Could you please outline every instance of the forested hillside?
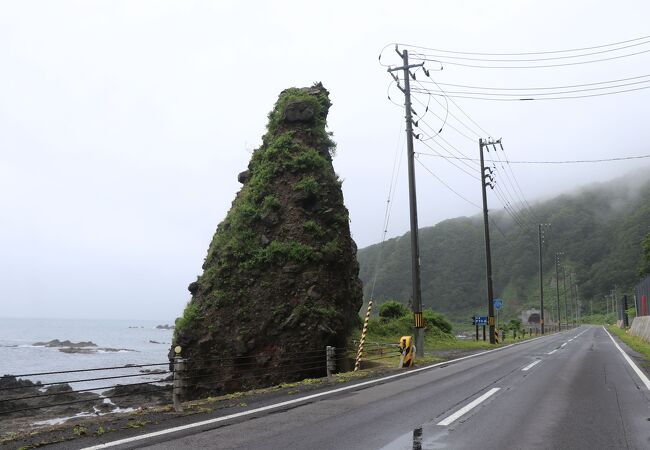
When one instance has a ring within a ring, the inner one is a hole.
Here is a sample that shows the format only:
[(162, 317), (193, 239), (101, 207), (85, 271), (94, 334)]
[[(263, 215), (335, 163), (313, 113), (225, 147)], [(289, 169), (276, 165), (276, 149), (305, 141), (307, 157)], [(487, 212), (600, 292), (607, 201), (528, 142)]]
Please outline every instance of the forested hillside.
[[(554, 307), (555, 289), (555, 252), (564, 252), (562, 262), (578, 282), (580, 298), (584, 300), (594, 299), (594, 310), (604, 303), (603, 297), (616, 283), (619, 293), (630, 292), (638, 277), (637, 273), (642, 257), (641, 242), (650, 229), (650, 184), (637, 174), (610, 182), (592, 185), (570, 194), (531, 204), (536, 221), (529, 215), (530, 220), (525, 227), (518, 225), (503, 210), (492, 210), (490, 214), (497, 226), (491, 223), (493, 273), (495, 295), (505, 300), (504, 314), (516, 314), (523, 306), (539, 306), (539, 272), (537, 223), (552, 223), (547, 233), (543, 254), (545, 278), (545, 298), (549, 300), (548, 307)], [(423, 306), (446, 314), (455, 322), (465, 322), (470, 315), (484, 312), (486, 301), (485, 258), (482, 215), (451, 219), (420, 230)], [(370, 293), (373, 278), (377, 275), (374, 298), (378, 303), (392, 298), (408, 304), (411, 294), (410, 232), (402, 236), (386, 241), (381, 249), (379, 244), (362, 249), (358, 253), (366, 301)], [(562, 290), (562, 273), (560, 269), (560, 285)]]

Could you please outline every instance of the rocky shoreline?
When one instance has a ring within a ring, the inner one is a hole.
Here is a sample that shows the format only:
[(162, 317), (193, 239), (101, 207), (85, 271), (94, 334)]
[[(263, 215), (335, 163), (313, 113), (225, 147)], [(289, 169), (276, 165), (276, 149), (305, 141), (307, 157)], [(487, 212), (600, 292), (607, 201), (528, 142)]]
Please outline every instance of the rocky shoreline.
[(75, 343), (68, 340), (60, 341), (57, 338), (48, 342), (36, 342), (32, 346), (43, 347), (57, 348), (60, 352), (72, 354), (92, 354), (100, 352), (135, 352), (137, 350), (120, 348), (99, 347), (94, 343), (89, 341), (85, 342), (84, 341)]
[(160, 384), (147, 384), (117, 385), (100, 393), (91, 391), (85, 392), (75, 392), (69, 383), (46, 385), (9, 375), (5, 375), (0, 378), (0, 433), (5, 433), (41, 422), (46, 423), (53, 420), (79, 417), (98, 416), (131, 408), (171, 403), (170, 377), (160, 381)]

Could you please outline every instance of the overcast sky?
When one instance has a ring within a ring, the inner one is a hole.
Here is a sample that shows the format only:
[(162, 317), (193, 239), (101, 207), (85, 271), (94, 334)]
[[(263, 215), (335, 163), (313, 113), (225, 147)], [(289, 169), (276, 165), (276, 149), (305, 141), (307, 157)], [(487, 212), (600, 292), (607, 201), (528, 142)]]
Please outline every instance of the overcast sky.
[[(146, 318), (169, 321), (180, 314), (189, 297), (186, 286), (197, 277), (216, 225), (224, 218), (240, 185), (235, 178), (244, 170), (265, 129), (267, 115), (282, 89), (321, 81), (332, 95), (329, 126), (339, 147), (333, 164), (342, 179), (353, 235), (360, 248), (379, 241), (395, 154), (403, 151), (403, 110), (386, 99), (390, 77), (376, 59), (386, 43), (399, 42), (454, 51), (490, 53), (536, 52), (596, 46), (647, 36), (650, 5), (647, 1), (459, 1), (275, 1), (271, 2), (76, 1), (0, 1), (0, 316)], [(510, 160), (550, 160), (603, 158), (650, 153), (648, 120), (650, 89), (617, 95), (548, 102), (504, 102), (455, 99), (456, 103), (490, 136), (501, 137)], [(598, 63), (542, 69), (482, 69), (448, 65), (431, 75), (436, 82), (484, 86), (515, 87), (576, 85), (648, 74), (650, 53)], [(605, 164), (553, 166), (511, 165), (529, 203), (592, 182), (618, 177), (647, 163), (641, 160)], [(418, 166), (417, 177), (421, 226), (433, 225), (443, 219), (479, 213)], [(427, 167), (468, 200), (480, 204), (480, 183), (441, 158), (420, 156)], [(405, 161), (401, 162), (388, 236), (401, 235), (409, 229)], [(478, 156), (477, 136), (449, 116), (440, 136), (470, 157)], [(424, 121), (438, 129), (447, 110), (434, 103)], [(479, 134), (484, 134), (453, 105), (449, 109)], [(395, 52), (388, 47), (381, 62), (398, 63)], [(390, 92), (395, 103), (404, 99), (394, 87)], [(490, 196), (491, 208), (499, 209), (499, 199)], [(471, 140), (452, 130), (451, 124), (464, 131)], [(629, 52), (650, 49), (650, 45), (630, 48)], [(415, 151), (431, 152), (418, 142)]]

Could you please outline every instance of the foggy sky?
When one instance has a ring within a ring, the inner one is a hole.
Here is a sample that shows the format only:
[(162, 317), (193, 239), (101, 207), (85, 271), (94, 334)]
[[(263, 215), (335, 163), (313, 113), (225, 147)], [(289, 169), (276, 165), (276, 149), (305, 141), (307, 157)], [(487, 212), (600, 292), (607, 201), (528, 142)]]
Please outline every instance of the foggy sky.
[[(386, 99), (390, 77), (376, 59), (386, 43), (401, 42), (451, 50), (498, 53), (553, 50), (606, 44), (646, 35), (650, 6), (646, 1), (597, 2), (579, 1), (319, 2), (182, 2), (110, 1), (0, 1), (0, 316), (146, 318), (169, 321), (180, 314), (189, 297), (186, 286), (197, 277), (217, 224), (224, 218), (239, 187), (237, 173), (244, 170), (265, 129), (267, 115), (282, 89), (321, 81), (332, 95), (329, 126), (339, 147), (333, 165), (341, 178), (353, 236), (360, 248), (379, 241), (395, 153), (403, 151), (403, 110)], [(501, 137), (511, 160), (593, 159), (650, 153), (648, 122), (650, 90), (590, 99), (541, 102), (488, 102), (458, 99), (457, 103), (492, 137)], [(650, 67), (650, 53), (601, 63), (540, 70), (486, 70), (448, 66), (432, 75), (437, 82), (492, 86), (548, 86), (578, 84), (643, 75)], [(605, 164), (556, 166), (512, 165), (529, 203), (592, 182), (614, 178), (647, 164), (643, 160)], [(421, 227), (432, 225), (445, 218), (479, 213), (418, 166), (417, 178)], [(439, 158), (421, 157), (422, 162), (462, 195), (480, 204), (480, 183)], [(409, 228), (405, 160), (397, 184), (388, 236), (402, 235)], [(471, 157), (477, 157), (478, 145), (446, 128), (441, 135)], [(397, 63), (396, 56), (389, 47), (384, 61)], [(390, 95), (398, 103), (404, 100), (394, 88)], [(500, 209), (498, 199), (490, 197), (491, 208)]]

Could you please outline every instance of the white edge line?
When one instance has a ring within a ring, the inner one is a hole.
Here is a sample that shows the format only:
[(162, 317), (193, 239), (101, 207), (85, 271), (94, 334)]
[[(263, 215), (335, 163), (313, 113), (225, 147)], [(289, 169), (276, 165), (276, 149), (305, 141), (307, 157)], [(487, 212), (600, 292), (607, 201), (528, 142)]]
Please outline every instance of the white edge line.
[(564, 347), (568, 344), (566, 342), (560, 345), (562, 346), (559, 347)]
[(468, 404), (449, 416), (436, 424), (442, 426), (448, 426), (459, 418), (466, 414), (473, 409), (493, 395), (501, 388), (493, 388), (488, 391)]
[(549, 335), (541, 336), (521, 342), (509, 344), (505, 346), (451, 360), (446, 361), (396, 374), (377, 379), (367, 381), (294, 399), (241, 412), (184, 425), (142, 435), (135, 436), (84, 448), (83, 450), (98, 450), (150, 438), (185, 430), (221, 422), (270, 410), (345, 391), (354, 389), (392, 379), (435, 368), (441, 366), (476, 357), (505, 349), (510, 347), (529, 343), (544, 337), (554, 336), (550, 333)]
[(541, 360), (536, 360), (520, 370), (525, 371), (527, 371), (531, 369), (533, 367), (541, 362)]
[(553, 354), (558, 350), (556, 349), (552, 350), (552, 351), (547, 353), (547, 355), (551, 355)]
[(650, 381), (647, 376), (643, 373), (627, 354), (618, 344), (603, 325), (603, 328), (610, 338), (615, 346), (620, 352), (631, 367), (644, 384), (647, 389), (650, 390)]

